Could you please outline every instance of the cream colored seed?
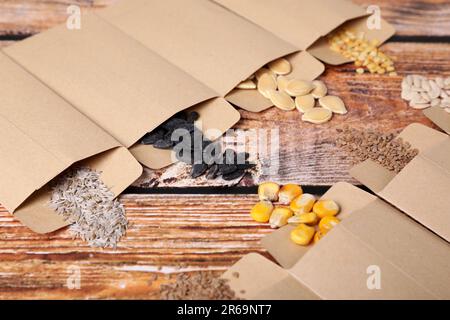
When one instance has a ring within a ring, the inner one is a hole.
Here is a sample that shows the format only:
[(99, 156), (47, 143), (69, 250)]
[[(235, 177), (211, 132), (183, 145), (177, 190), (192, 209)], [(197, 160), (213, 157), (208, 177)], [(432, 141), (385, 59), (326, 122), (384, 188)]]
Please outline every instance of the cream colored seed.
[(334, 113), (341, 114), (346, 114), (347, 110), (344, 103), (341, 98), (340, 98), (336, 96), (326, 96), (319, 99), (319, 103), (322, 107), (331, 111)]
[(276, 76), (272, 71), (267, 68), (260, 68), (255, 74), (256, 80), (259, 81), (262, 76), (262, 75), (267, 74), (271, 75), (274, 79), (275, 80), (276, 80)]
[(311, 82), (302, 80), (294, 79), (290, 80), (286, 87), (286, 91), (289, 95), (294, 96), (300, 96), (308, 94), (314, 89), (314, 87)]
[(357, 68), (356, 71), (356, 73), (361, 74), (365, 73), (364, 72), (364, 69), (362, 68)]
[(312, 84), (314, 87), (314, 88), (311, 94), (314, 98), (318, 99), (322, 97), (326, 96), (327, 92), (328, 92), (325, 83), (319, 80), (316, 80), (312, 82)]
[(287, 83), (288, 85), (289, 81), (291, 80), (284, 76), (278, 76), (277, 79), (278, 90), (281, 91), (285, 91), (286, 89)]
[(276, 91), (272, 91), (270, 95), (270, 98), (275, 107), (285, 111), (290, 111), (296, 108), (295, 103), (293, 99), (286, 92)]
[(286, 59), (282, 58), (280, 59), (279, 59), (269, 63), (268, 66), (270, 70), (279, 75), (285, 75), (290, 73), (292, 69), (291, 64)]
[(315, 100), (312, 94), (307, 94), (309, 95), (300, 96), (296, 97), (295, 100), (295, 104), (298, 111), (304, 113), (308, 110), (314, 108), (315, 104)]
[(332, 112), (329, 110), (324, 108), (318, 107), (319, 108), (314, 108), (309, 110), (303, 114), (302, 119), (303, 121), (308, 122), (315, 124), (322, 124), (328, 122), (332, 117)]
[(270, 74), (266, 73), (264, 73), (259, 79), (257, 87), (259, 92), (265, 97), (269, 99), (270, 99), (271, 92), (276, 90), (277, 86), (277, 84), (275, 80)]
[(236, 87), (239, 89), (256, 89), (256, 84), (251, 80), (246, 80), (242, 82)]

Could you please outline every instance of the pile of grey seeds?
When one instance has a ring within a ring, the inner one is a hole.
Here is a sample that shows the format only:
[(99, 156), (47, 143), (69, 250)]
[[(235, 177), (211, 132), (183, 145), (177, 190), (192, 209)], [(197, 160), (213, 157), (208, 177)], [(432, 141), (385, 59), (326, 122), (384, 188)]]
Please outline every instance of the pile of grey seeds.
[(74, 236), (88, 242), (91, 247), (108, 247), (115, 248), (121, 237), (125, 235), (128, 223), (123, 206), (115, 197), (114, 195), (100, 179), (100, 172), (98, 172), (86, 167), (75, 168), (70, 170), (59, 178), (53, 188), (49, 205), (71, 225), (69, 229)]

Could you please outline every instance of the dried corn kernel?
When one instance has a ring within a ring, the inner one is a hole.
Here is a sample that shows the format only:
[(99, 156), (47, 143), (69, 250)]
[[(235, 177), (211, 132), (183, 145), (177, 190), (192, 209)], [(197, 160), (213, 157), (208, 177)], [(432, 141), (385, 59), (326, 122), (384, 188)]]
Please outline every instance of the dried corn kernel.
[(340, 209), (339, 205), (334, 201), (332, 200), (320, 200), (315, 203), (313, 208), (313, 212), (316, 213), (319, 218), (322, 218), (326, 216), (334, 216), (338, 214)]
[(319, 230), (320, 231), (316, 231), (315, 236), (314, 234), (313, 242), (316, 243), (322, 238), (324, 237), (326, 233), (323, 232)]
[(312, 212), (308, 213), (296, 215), (295, 215), (288, 219), (288, 223), (291, 224), (304, 224), (313, 225), (317, 224), (318, 220), (319, 220), (316, 213)]
[(288, 219), (292, 217), (293, 216), (293, 212), (287, 207), (276, 207), (272, 212), (269, 222), (271, 227), (274, 228), (278, 228), (283, 226), (287, 224)]
[(326, 233), (336, 226), (340, 221), (339, 219), (333, 216), (326, 216), (320, 220), (319, 225), (319, 230), (323, 232), (324, 233)]
[(315, 231), (314, 227), (311, 227), (304, 224), (300, 224), (298, 227), (291, 231), (291, 232), (290, 236), (292, 241), (297, 244), (305, 246), (309, 244), (311, 241), (314, 235)]
[(287, 184), (283, 186), (282, 186), (279, 192), (279, 202), (286, 205), (290, 204), (292, 200), (301, 195), (302, 195), (303, 191), (301, 187), (299, 185), (293, 184)]
[(278, 195), (280, 188), (281, 187), (277, 184), (272, 182), (265, 182), (261, 184), (260, 184), (258, 188), (258, 192), (259, 198), (262, 201), (277, 201), (278, 199)]
[(250, 213), (252, 218), (257, 222), (264, 223), (268, 222), (270, 218), (270, 216), (274, 208), (273, 209), (273, 204), (269, 201), (260, 201), (252, 208), (251, 213)]
[(302, 214), (311, 212), (311, 210), (316, 200), (315, 196), (310, 194), (303, 194), (297, 197), (291, 202), (290, 207), (292, 211), (297, 214)]

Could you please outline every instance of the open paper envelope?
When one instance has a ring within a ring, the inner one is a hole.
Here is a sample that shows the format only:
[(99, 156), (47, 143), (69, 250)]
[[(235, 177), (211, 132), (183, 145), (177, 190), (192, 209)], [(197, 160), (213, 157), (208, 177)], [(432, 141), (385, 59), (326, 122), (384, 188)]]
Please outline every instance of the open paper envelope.
[(102, 172), (102, 178), (106, 185), (117, 195), (121, 192), (140, 176), (142, 168), (125, 147), (120, 146), (119, 142), (112, 137), (81, 113), (5, 55), (0, 53), (0, 115), (0, 190), (0, 198), (3, 205), (26, 225), (36, 232), (45, 233), (58, 229), (66, 224), (57, 214), (48, 208), (50, 194), (45, 186), (55, 177), (73, 164), (82, 161), (88, 161), (91, 168)]
[(399, 136), (419, 150), (419, 154), (398, 174), (394, 174), (375, 162), (368, 160), (353, 167), (350, 172), (352, 176), (361, 182), (381, 197), (446, 240), (450, 242), (450, 199), (449, 195), (450, 185), (450, 139), (448, 135), (420, 124), (411, 124), (403, 130)]
[(246, 90), (232, 91), (239, 83), (247, 78), (267, 63), (284, 56), (288, 58), (293, 66), (293, 72), (288, 76), (310, 80), (314, 79), (324, 71), (324, 66), (312, 56), (278, 37), (245, 19), (208, 0), (168, 0), (164, 1), (150, 0), (133, 0), (121, 2), (99, 13), (101, 17), (147, 47), (156, 52), (222, 96), (226, 96), (227, 100), (244, 109), (255, 112), (259, 112), (273, 105), (268, 99), (263, 99), (257, 90)]
[(367, 13), (362, 7), (346, 0), (246, 0), (214, 0), (214, 1), (271, 32), (280, 38), (293, 45), (300, 50), (306, 50), (317, 58), (329, 64), (337, 65), (351, 61), (331, 50), (325, 37), (336, 28), (341, 27), (358, 32), (363, 31), (367, 39), (377, 39), (382, 43), (391, 37), (395, 32), (394, 28), (384, 20), (380, 19), (380, 28), (369, 29), (367, 22)]
[[(450, 299), (450, 276), (447, 269), (450, 264), (450, 247), (446, 242), (380, 199), (346, 183), (337, 183), (322, 197), (335, 200), (342, 205), (342, 221), (313, 247), (288, 246), (289, 235), (286, 231), (290, 227), (283, 227), (267, 237), (262, 243), (268, 250), (286, 269), (281, 268), (269, 260), (257, 254), (249, 254), (239, 261), (224, 274), (224, 278), (229, 279), (231, 287), (244, 298), (249, 299), (437, 299)], [(378, 275), (379, 283), (371, 281)]]

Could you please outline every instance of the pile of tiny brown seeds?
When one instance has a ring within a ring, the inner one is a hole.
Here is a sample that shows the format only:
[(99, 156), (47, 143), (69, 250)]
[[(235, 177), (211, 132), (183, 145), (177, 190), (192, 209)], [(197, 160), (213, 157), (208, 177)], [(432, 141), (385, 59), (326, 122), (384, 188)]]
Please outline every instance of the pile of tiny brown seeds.
[(237, 300), (235, 293), (230, 287), (227, 280), (217, 277), (214, 272), (210, 271), (195, 273), (182, 273), (178, 274), (174, 282), (161, 285), (160, 290), (161, 298), (165, 300)]
[(336, 145), (349, 153), (353, 156), (360, 162), (370, 159), (380, 164), (387, 169), (398, 173), (418, 154), (418, 150), (412, 148), (408, 142), (404, 142), (401, 138), (395, 138), (395, 134), (385, 134), (374, 131), (368, 131), (346, 127), (343, 129), (337, 129), (338, 133), (336, 140)]

